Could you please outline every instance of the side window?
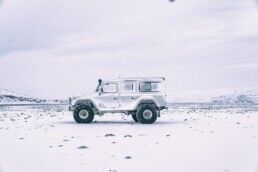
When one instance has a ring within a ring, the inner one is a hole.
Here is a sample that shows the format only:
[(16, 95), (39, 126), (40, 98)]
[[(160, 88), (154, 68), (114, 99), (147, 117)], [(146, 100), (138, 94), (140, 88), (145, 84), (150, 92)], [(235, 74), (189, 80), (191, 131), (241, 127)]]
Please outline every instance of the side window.
[(142, 92), (157, 92), (161, 91), (160, 87), (160, 83), (158, 82), (141, 82), (139, 86), (139, 90)]
[(122, 85), (122, 92), (134, 92), (135, 90), (135, 84), (132, 82), (123, 82)]
[(105, 83), (102, 88), (103, 93), (116, 93), (117, 91), (117, 84), (113, 83)]
[(162, 84), (159, 83), (151, 83), (151, 91), (156, 92), (161, 91), (160, 85)]

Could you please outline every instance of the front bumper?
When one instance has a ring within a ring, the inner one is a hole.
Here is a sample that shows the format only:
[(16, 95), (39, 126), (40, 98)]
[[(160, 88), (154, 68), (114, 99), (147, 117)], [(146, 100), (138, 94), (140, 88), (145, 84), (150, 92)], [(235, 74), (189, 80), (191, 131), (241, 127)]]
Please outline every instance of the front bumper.
[(73, 109), (69, 104), (68, 109), (69, 111), (73, 111)]
[(161, 106), (163, 107), (159, 107), (158, 110), (167, 110), (169, 108), (166, 106)]

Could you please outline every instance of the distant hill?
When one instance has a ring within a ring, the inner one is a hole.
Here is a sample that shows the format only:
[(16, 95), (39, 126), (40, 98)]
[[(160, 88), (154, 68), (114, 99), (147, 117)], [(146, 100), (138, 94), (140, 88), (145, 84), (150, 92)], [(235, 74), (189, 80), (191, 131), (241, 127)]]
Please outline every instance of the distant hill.
[(64, 100), (57, 100), (59, 99), (51, 100), (43, 99), (35, 97), (28, 96), (16, 93), (12, 91), (6, 89), (0, 88), (0, 104), (10, 104), (17, 103), (21, 104), (26, 103), (24, 104), (31, 103), (66, 103), (66, 101)]
[[(228, 91), (218, 92), (214, 92), (210, 93), (210, 95), (206, 92), (203, 94), (199, 93), (183, 95), (177, 94), (179, 95), (170, 96), (168, 100), (169, 103), (207, 103), (229, 105), (247, 104), (246, 105), (258, 104), (258, 88), (254, 88), (252, 89), (232, 90)], [(0, 104), (4, 104), (19, 103), (21, 104), (26, 103), (48, 103), (52, 104), (59, 103), (67, 103), (67, 100), (61, 100), (57, 99), (51, 100), (34, 97), (19, 94), (9, 90), (0, 88)]]
[(230, 104), (234, 105), (241, 104), (258, 104), (258, 88), (245, 88), (241, 89), (232, 89), (212, 90), (199, 91), (197, 92), (179, 93), (175, 95), (169, 96), (169, 97), (168, 101), (174, 103), (203, 103), (224, 104)]
[(252, 90), (242, 90), (236, 91), (233, 93), (216, 97), (213, 97), (211, 100), (212, 103), (221, 104), (258, 104), (258, 90), (254, 89), (250, 89)]

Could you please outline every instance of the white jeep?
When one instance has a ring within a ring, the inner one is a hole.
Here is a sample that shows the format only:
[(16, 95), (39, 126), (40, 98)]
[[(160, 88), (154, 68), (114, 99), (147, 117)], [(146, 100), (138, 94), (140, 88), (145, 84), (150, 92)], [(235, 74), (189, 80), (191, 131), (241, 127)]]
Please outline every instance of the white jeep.
[(160, 115), (160, 111), (167, 108), (166, 106), (166, 102), (165, 83), (164, 85), (165, 78), (161, 77), (143, 77), (141, 78), (121, 78), (103, 81), (99, 79), (99, 84), (95, 92), (95, 93), (79, 97), (69, 98), (69, 110), (73, 112), (73, 116), (76, 122), (81, 123), (89, 123), (93, 121), (95, 115), (102, 115), (105, 113), (123, 113), (128, 115), (132, 115), (133, 120), (140, 123), (147, 124), (154, 123)]

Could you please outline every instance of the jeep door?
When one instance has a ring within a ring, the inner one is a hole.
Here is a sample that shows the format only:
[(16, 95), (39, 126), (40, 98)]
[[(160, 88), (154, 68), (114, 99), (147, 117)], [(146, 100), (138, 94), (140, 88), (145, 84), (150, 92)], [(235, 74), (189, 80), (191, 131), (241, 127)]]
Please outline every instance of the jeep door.
[(125, 81), (120, 83), (120, 91), (119, 98), (120, 106), (121, 110), (132, 110), (133, 108), (134, 103), (136, 102), (139, 97), (136, 90), (136, 82), (132, 81)]
[(118, 92), (118, 87), (117, 83), (113, 82), (107, 82), (103, 84), (101, 90), (99, 97), (99, 106), (100, 108), (105, 110), (106, 109), (110, 109), (110, 108), (114, 109), (119, 107)]

